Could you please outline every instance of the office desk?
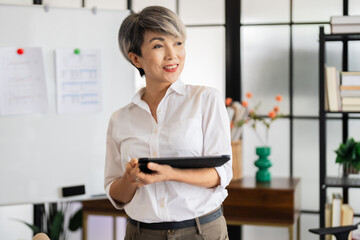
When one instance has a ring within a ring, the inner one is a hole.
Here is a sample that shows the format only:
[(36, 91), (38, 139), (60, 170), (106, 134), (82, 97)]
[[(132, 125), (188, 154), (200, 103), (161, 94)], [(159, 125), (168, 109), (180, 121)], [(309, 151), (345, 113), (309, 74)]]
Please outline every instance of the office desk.
[[(293, 240), (293, 227), (297, 222), (297, 239), (300, 240), (300, 180), (295, 178), (273, 178), (270, 183), (256, 183), (255, 177), (246, 177), (241, 180), (234, 181), (227, 187), (229, 195), (224, 202), (224, 215), (229, 225), (257, 225), (283, 227), (289, 228), (289, 239)], [(87, 240), (87, 217), (90, 215), (102, 215), (113, 216), (114, 220), (114, 240), (116, 239), (116, 216), (126, 216), (124, 211), (115, 210), (111, 203), (106, 199), (83, 201), (83, 240)]]

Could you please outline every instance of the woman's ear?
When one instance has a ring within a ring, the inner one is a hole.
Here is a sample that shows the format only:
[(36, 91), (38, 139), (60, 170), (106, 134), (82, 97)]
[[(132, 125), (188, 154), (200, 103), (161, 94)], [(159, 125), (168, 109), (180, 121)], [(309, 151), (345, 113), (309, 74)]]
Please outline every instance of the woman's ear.
[(129, 58), (135, 67), (140, 68), (141, 68), (141, 65), (139, 59), (140, 57), (136, 54), (132, 52), (129, 52), (128, 55)]

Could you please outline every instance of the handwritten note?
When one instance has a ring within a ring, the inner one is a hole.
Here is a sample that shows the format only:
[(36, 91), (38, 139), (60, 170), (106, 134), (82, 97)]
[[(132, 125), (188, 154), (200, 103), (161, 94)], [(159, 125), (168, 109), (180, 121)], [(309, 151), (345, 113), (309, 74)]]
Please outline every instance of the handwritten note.
[(44, 68), (41, 48), (24, 48), (23, 52), (19, 51), (21, 54), (17, 53), (18, 49), (14, 48), (0, 48), (0, 115), (30, 114), (31, 113), (43, 113), (47, 111), (48, 104)]
[(100, 50), (94, 49), (79, 49), (75, 54), (74, 49), (56, 49), (56, 68), (57, 90), (57, 105), (58, 113), (73, 113), (94, 112), (101, 111), (102, 107), (101, 67)]

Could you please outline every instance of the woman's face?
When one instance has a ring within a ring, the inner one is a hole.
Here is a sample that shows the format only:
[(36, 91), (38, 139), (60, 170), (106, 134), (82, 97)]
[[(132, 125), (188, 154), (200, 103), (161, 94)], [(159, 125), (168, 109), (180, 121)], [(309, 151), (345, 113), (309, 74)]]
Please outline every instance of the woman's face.
[(179, 77), (183, 69), (186, 55), (184, 45), (184, 40), (173, 36), (150, 31), (147, 31), (144, 36), (144, 40), (141, 49), (142, 57), (136, 56), (136, 66), (141, 68), (144, 70), (146, 79), (148, 83), (152, 82), (167, 83), (172, 83), (176, 81)]

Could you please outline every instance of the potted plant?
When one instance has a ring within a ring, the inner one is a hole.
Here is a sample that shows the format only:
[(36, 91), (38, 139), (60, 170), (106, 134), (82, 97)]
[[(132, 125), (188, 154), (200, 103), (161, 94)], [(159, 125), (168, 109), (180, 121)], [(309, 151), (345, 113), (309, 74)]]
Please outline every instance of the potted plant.
[[(71, 231), (75, 231), (82, 227), (82, 209), (80, 208), (77, 212), (70, 216), (66, 216), (67, 214), (70, 203), (65, 202), (60, 204), (60, 208), (57, 203), (50, 203), (48, 207), (48, 212), (43, 207), (42, 215), (42, 219), (44, 222), (43, 226), (39, 227), (35, 225), (26, 222), (18, 219), (14, 219), (23, 223), (27, 226), (33, 231), (33, 236), (40, 232), (45, 233), (49, 236), (51, 240), (65, 240), (68, 238), (68, 234), (67, 230)], [(67, 229), (64, 227), (65, 219), (68, 217), (68, 224)]]
[(345, 172), (346, 173), (358, 173), (360, 169), (360, 142), (356, 142), (353, 138), (349, 138), (345, 143), (341, 143), (338, 148), (338, 149), (335, 150), (336, 155), (337, 155), (336, 159), (336, 163), (342, 164), (344, 166)]

